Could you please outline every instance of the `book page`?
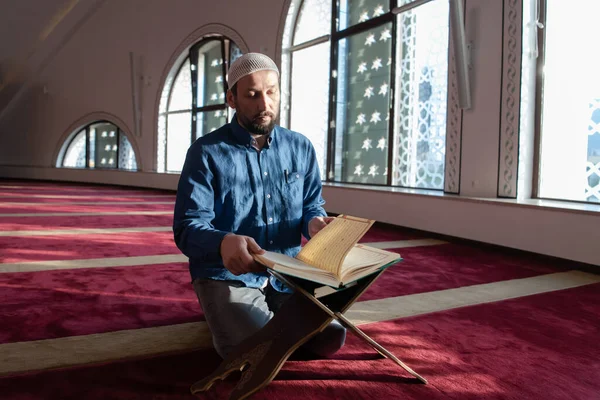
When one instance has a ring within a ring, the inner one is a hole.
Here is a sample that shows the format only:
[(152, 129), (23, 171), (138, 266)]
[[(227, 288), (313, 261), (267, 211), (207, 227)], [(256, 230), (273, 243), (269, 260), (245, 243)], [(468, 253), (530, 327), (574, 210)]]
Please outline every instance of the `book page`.
[(367, 248), (366, 248), (359, 245), (352, 248), (347, 255), (344, 260), (341, 268), (342, 273), (358, 268), (373, 265), (378, 264), (384, 261), (388, 258), (388, 254), (379, 252), (375, 252)]
[(347, 255), (342, 266), (341, 277), (342, 284), (346, 284), (360, 278), (368, 275), (378, 270), (382, 267), (400, 261), (401, 257), (398, 253), (359, 244), (357, 244)]
[(312, 273), (318, 273), (325, 274), (327, 273), (310, 265), (305, 263), (298, 259), (290, 257), (284, 254), (267, 251), (263, 254), (254, 254), (253, 256), (256, 261), (272, 269), (279, 270), (278, 266), (286, 267), (292, 270), (297, 270)]
[(360, 239), (368, 230), (375, 221), (356, 217), (342, 215), (337, 217), (310, 240), (302, 249), (296, 258), (306, 263), (339, 276), (344, 259), (348, 253)]
[(253, 256), (255, 260), (271, 269), (280, 273), (316, 282), (333, 287), (340, 287), (340, 282), (331, 273), (306, 264), (299, 260), (280, 253), (266, 251), (264, 254), (254, 254)]

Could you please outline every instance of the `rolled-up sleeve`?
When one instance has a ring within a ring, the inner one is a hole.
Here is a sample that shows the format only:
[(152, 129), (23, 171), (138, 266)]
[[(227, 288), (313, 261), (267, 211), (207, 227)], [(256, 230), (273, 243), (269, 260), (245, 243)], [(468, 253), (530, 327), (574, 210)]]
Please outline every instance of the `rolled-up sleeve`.
[(177, 191), (174, 213), (173, 227), (174, 239), (177, 246), (186, 256), (197, 261), (213, 263), (221, 262), (220, 247), (223, 237), (229, 233), (214, 228), (211, 222), (215, 219), (214, 204), (215, 193), (213, 185), (214, 180), (207, 155), (202, 151), (200, 146), (192, 146), (188, 151), (185, 163), (181, 173)]

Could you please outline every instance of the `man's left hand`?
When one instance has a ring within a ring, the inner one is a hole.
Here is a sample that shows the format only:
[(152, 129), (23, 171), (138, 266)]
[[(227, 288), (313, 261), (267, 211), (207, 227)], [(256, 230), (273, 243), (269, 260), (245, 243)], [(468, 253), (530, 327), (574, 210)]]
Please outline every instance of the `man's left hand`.
[(309, 221), (308, 228), (308, 232), (311, 238), (313, 237), (328, 224), (335, 219), (333, 218), (335, 217), (314, 217)]

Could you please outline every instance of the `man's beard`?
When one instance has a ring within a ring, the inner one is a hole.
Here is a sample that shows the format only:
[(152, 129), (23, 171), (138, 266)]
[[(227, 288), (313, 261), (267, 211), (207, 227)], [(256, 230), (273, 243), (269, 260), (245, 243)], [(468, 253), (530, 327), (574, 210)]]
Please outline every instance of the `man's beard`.
[[(246, 128), (250, 133), (260, 135), (266, 135), (270, 133), (273, 129), (275, 125), (275, 115), (269, 112), (263, 112), (253, 118), (252, 120), (244, 121), (244, 124)], [(259, 119), (266, 116), (270, 116), (270, 122), (266, 124), (262, 124), (256, 121)]]

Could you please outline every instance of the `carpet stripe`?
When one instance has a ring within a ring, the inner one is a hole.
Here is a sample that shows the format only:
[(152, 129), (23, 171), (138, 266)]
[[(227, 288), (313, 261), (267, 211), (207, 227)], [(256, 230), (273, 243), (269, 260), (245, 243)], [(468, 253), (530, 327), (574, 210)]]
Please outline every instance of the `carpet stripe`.
[[(87, 268), (96, 268), (115, 267), (159, 264), (181, 262), (187, 262), (188, 258), (182, 254), (139, 256), (106, 258), (63, 260), (37, 261), (10, 263), (0, 263), (0, 273), (30, 272), (52, 270)], [(429, 245), (434, 245), (424, 240), (405, 240), (407, 241), (387, 242), (388, 243), (393, 243), (394, 248)], [(370, 246), (378, 243), (363, 243)], [(107, 230), (103, 230), (105, 234)], [(430, 240), (435, 242), (435, 239)]]
[(172, 226), (164, 226), (162, 227), (150, 227), (128, 228), (90, 228), (68, 229), (51, 230), (7, 231), (0, 231), (0, 237), (31, 236), (43, 236), (66, 235), (104, 234), (119, 233), (155, 232), (172, 231)]
[(132, 193), (136, 192), (145, 193), (156, 193), (163, 194), (170, 190), (146, 188), (135, 188), (120, 186), (101, 185), (93, 184), (87, 184), (75, 183), (77, 184), (55, 182), (38, 184), (29, 181), (17, 184), (5, 184), (0, 181), (0, 189), (36, 190), (51, 191), (72, 191), (79, 192), (83, 191), (96, 192), (125, 192)]
[[(126, 359), (143, 356), (152, 356), (179, 351), (189, 351), (212, 346), (211, 335), (205, 322), (196, 322), (152, 328), (147, 328), (35, 341), (1, 344), (0, 349), (0, 359), (5, 360), (0, 366), (0, 376), (21, 372), (79, 365)], [(600, 282), (600, 276), (579, 271), (571, 271), (541, 276), (447, 290), (357, 303), (345, 314), (355, 325), (360, 325), (419, 315), (461, 307), (492, 302), (582, 286)]]
[(107, 229), (137, 227), (146, 226), (172, 226), (173, 220), (173, 214), (167, 215), (133, 215), (95, 216), (55, 217), (22, 218), (14, 217), (8, 217), (0, 218), (0, 231), (44, 230), (49, 229), (55, 230), (64, 229), (93, 228), (103, 228)]
[(464, 287), (368, 301), (357, 303), (348, 312), (346, 316), (357, 324), (363, 324), (390, 320), (474, 305), (504, 300), (587, 285), (600, 282), (600, 275), (575, 270), (571, 271), (549, 274), (532, 277)]
[(447, 244), (449, 242), (436, 239), (416, 239), (412, 240), (389, 241), (381, 242), (376, 242), (368, 243), (369, 246), (381, 249), (396, 249), (410, 247), (431, 246), (443, 244)]
[(172, 215), (174, 211), (121, 211), (99, 212), (65, 212), (43, 213), (0, 213), (0, 217), (45, 217), (60, 216), (64, 217), (81, 216), (97, 216), (120, 215)]
[[(70, 195), (37, 194), (12, 193), (7, 192), (1, 193), (0, 191), (0, 197), (20, 197), (28, 199), (29, 198), (54, 198), (77, 199), (84, 199), (88, 198), (96, 200), (100, 198), (107, 197), (113, 198), (117, 194), (101, 194), (79, 195), (76, 194)], [(174, 199), (174, 195), (166, 194), (167, 195), (155, 194), (118, 194), (118, 197), (126, 198), (129, 197), (134, 197), (145, 198), (150, 197), (169, 198)]]
[(158, 354), (192, 350), (212, 346), (211, 336), (206, 323), (198, 322), (151, 328), (118, 331), (108, 333), (69, 337), (56, 339), (14, 343), (0, 345), (0, 357), (3, 361), (0, 365), (0, 375), (4, 375), (33, 370), (40, 370), (116, 360)]
[(145, 211), (168, 211), (173, 212), (173, 204), (151, 204), (131, 205), (127, 204), (113, 205), (104, 205), (100, 204), (90, 205), (69, 205), (63, 206), (50, 203), (33, 207), (23, 207), (19, 206), (11, 207), (4, 207), (2, 203), (0, 203), (0, 209), (1, 215), (11, 216), (17, 214), (27, 214), (34, 213), (38, 214), (51, 213), (72, 213), (95, 212), (114, 212)]
[(57, 236), (0, 237), (0, 259), (2, 263), (17, 263), (39, 261), (89, 259), (108, 257), (108, 258), (153, 255), (166, 255), (179, 254), (180, 250), (176, 246), (173, 239), (173, 233), (169, 231), (162, 232), (129, 232), (110, 234), (97, 234)]
[(42, 261), (38, 261), (18, 263), (6, 263), (0, 264), (0, 273), (29, 272), (53, 270), (88, 268), (120, 267), (125, 266), (147, 265), (182, 262), (187, 262), (188, 258), (182, 254), (174, 254), (170, 255), (139, 256), (127, 257), (106, 258), (88, 259), (66, 260)]
[(166, 205), (174, 205), (176, 201), (75, 201), (73, 202), (54, 202), (50, 203), (46, 202), (2, 202), (2, 206), (17, 206), (25, 208), (33, 208), (41, 206), (46, 206), (50, 205), (52, 206), (75, 205), (146, 205), (150, 204), (157, 205), (155, 204)]

